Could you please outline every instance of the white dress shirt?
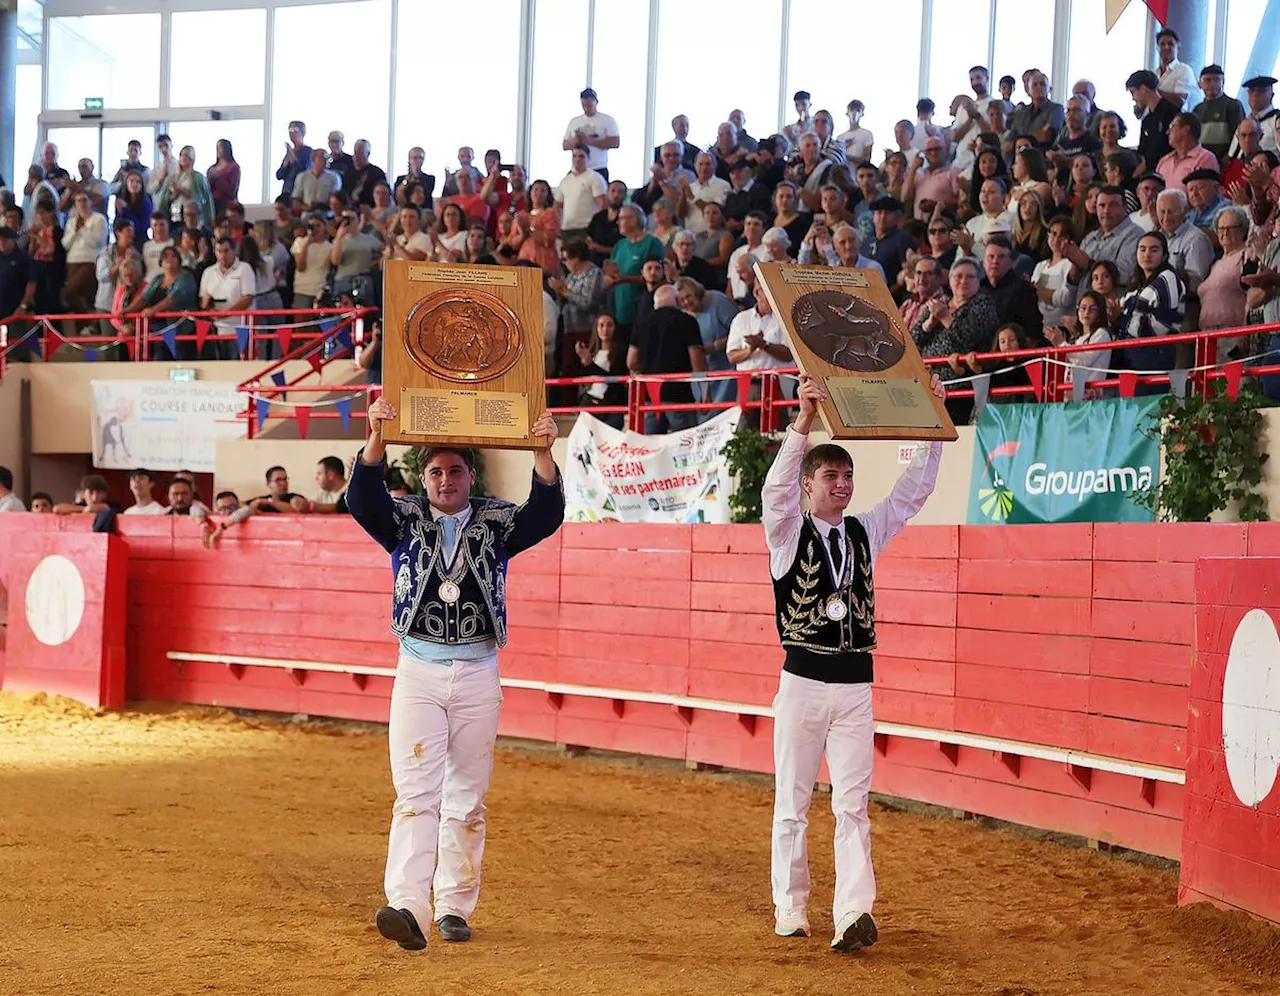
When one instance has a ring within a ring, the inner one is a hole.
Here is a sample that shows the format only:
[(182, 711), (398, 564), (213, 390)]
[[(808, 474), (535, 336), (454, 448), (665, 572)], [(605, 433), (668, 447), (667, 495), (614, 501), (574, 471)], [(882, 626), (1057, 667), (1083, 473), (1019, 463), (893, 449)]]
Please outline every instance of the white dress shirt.
[[(746, 347), (746, 337), (757, 334), (763, 334), (767, 345), (786, 345), (786, 339), (784, 331), (774, 314), (761, 315), (754, 306), (739, 313), (730, 324), (725, 352), (732, 352)], [(791, 366), (793, 362), (778, 359), (766, 350), (761, 349), (752, 352), (749, 357), (735, 365), (736, 370), (757, 370)]]
[(706, 234), (706, 225), (702, 210), (693, 202), (700, 201), (705, 203), (714, 202), (723, 206), (732, 188), (728, 182), (713, 175), (706, 185), (695, 179), (689, 185), (689, 212), (684, 221), (684, 227), (696, 235)]

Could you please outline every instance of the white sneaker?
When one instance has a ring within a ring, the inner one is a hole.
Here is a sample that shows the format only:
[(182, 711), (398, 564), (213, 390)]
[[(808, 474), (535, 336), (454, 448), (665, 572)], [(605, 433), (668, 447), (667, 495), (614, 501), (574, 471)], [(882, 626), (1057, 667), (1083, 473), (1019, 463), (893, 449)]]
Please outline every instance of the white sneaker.
[(875, 943), (878, 938), (878, 931), (874, 920), (870, 913), (859, 914), (855, 912), (844, 916), (837, 928), (831, 946), (833, 951), (844, 953), (856, 953)]
[(784, 910), (777, 915), (775, 926), (775, 933), (780, 936), (787, 937), (810, 937), (810, 925), (804, 912), (793, 910)]

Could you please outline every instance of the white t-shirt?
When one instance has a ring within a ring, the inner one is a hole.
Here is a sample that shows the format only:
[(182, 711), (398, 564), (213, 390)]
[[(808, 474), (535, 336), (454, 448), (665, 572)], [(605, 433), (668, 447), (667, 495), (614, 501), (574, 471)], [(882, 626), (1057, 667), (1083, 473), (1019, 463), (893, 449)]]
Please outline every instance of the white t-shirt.
[[(576, 132), (588, 137), (599, 138), (620, 136), (615, 118), (597, 111), (593, 116), (579, 115), (569, 121), (564, 137), (566, 140), (572, 138)], [(607, 167), (608, 150), (587, 145), (588, 169), (595, 170)]]
[(396, 240), (400, 248), (425, 253), (424, 259), (430, 259), (432, 250), (432, 243), (430, 238), (424, 231), (417, 231), (410, 238), (401, 233)]
[(173, 239), (169, 239), (162, 242), (151, 240), (143, 244), (141, 251), (144, 267), (144, 281), (148, 283), (155, 277), (161, 273), (161, 256), (165, 248), (174, 245)]
[[(762, 317), (754, 306), (739, 313), (733, 320), (730, 326), (725, 351), (730, 352), (746, 347), (746, 336), (763, 333), (766, 344), (775, 345), (785, 344), (785, 334), (775, 315), (771, 313)], [(756, 350), (746, 359), (735, 365), (737, 370), (747, 370), (766, 369), (789, 366), (791, 362), (778, 359), (765, 350)]]
[(966, 222), (965, 227), (973, 236), (975, 243), (975, 252), (980, 252), (982, 242), (989, 227), (997, 222), (1006, 225), (1009, 233), (1013, 232), (1014, 214), (1010, 211), (1004, 211), (994, 219), (984, 213), (978, 215)]
[(124, 510), (122, 514), (129, 515), (165, 515), (169, 509), (160, 502), (154, 500), (144, 505), (136, 504)]
[(0, 499), (0, 513), (11, 512), (23, 512), (27, 511), (26, 507), (17, 494), (11, 492)]
[(714, 202), (723, 206), (732, 188), (728, 182), (713, 175), (705, 186), (696, 179), (690, 182), (689, 212), (684, 220), (685, 228), (696, 235), (706, 234), (706, 225), (702, 210), (693, 202), (701, 200), (705, 203)]
[(587, 228), (594, 214), (599, 210), (596, 199), (605, 195), (607, 186), (602, 176), (593, 169), (588, 169), (580, 174), (570, 172), (562, 179), (555, 193), (555, 200), (563, 208), (562, 229), (574, 230)]
[(1071, 261), (1065, 257), (1055, 265), (1049, 260), (1043, 260), (1037, 263), (1032, 273), (1031, 284), (1038, 289), (1048, 289), (1055, 292), (1055, 299), (1051, 301), (1039, 301), (1039, 307), (1044, 318), (1045, 325), (1055, 325), (1061, 322), (1065, 315), (1074, 311), (1074, 286), (1068, 282), (1072, 267)]
[(848, 163), (854, 166), (859, 163), (871, 160), (874, 146), (874, 135), (867, 129), (860, 126), (855, 129), (850, 129), (837, 136), (837, 141), (844, 146)]
[(1156, 220), (1149, 214), (1138, 211), (1130, 214), (1129, 219), (1145, 232), (1150, 232), (1155, 230), (1156, 226)]
[(306, 270), (295, 269), (294, 282), (294, 293), (314, 298), (320, 295), (325, 283), (332, 244), (328, 240), (318, 243), (311, 242), (308, 237), (298, 237), (293, 243), (291, 251), (295, 258), (305, 252)]

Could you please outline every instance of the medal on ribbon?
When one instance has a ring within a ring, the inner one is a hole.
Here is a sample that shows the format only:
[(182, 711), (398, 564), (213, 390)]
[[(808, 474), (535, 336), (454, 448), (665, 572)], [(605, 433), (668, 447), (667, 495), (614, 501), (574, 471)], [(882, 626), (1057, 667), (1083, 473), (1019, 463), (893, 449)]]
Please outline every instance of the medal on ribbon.
[(438, 594), (442, 602), (446, 604), (452, 604), (458, 601), (461, 593), (459, 585), (451, 580), (445, 580), (440, 585), (438, 589)]
[(829, 596), (825, 605), (825, 613), (828, 619), (838, 622), (844, 619), (848, 612), (848, 607), (842, 599), (841, 593), (836, 593)]

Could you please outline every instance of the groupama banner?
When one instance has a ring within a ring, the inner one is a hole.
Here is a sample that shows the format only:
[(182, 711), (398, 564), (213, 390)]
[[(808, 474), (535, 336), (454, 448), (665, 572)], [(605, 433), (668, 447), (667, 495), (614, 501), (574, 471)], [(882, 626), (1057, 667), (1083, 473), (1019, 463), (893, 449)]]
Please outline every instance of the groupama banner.
[(1055, 404), (987, 404), (977, 423), (967, 522), (977, 524), (1081, 522), (1153, 522), (1154, 510), (1137, 504), (1134, 499), (1148, 490), (1159, 475), (1159, 446), (1148, 434), (1159, 398), (1118, 398)]

